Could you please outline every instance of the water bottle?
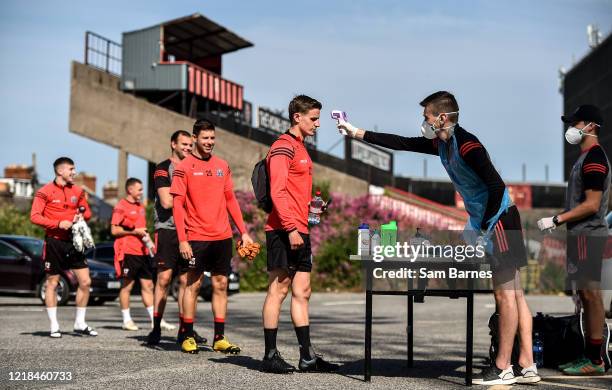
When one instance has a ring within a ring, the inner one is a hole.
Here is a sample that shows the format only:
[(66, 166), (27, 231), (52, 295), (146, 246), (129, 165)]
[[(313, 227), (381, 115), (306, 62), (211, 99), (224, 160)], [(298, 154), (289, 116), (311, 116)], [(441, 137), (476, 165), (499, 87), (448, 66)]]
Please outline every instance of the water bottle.
[(410, 245), (414, 246), (418, 246), (422, 244), (424, 240), (424, 236), (421, 234), (419, 226), (418, 228), (417, 226), (415, 235), (410, 239)]
[(387, 224), (381, 225), (381, 245), (386, 247), (389, 246), (395, 246), (397, 241), (397, 236), (398, 232), (397, 221), (391, 221)]
[(310, 203), (309, 209), (308, 222), (311, 225), (316, 225), (320, 223), (320, 214), (322, 213), (322, 209), (325, 203), (321, 197), (321, 192), (317, 191), (315, 195), (312, 199)]
[(358, 228), (358, 256), (366, 256), (370, 254), (370, 236), (369, 225), (363, 222)]
[(372, 249), (373, 252), (374, 248), (381, 246), (381, 237), (379, 231), (380, 230), (375, 229), (372, 234), (371, 239), (370, 245)]
[(148, 251), (149, 256), (152, 258), (154, 258), (155, 254), (155, 245), (152, 240), (148, 234), (147, 234), (141, 238), (146, 247)]
[(535, 333), (535, 336), (533, 342), (533, 358), (537, 368), (539, 368), (543, 367), (544, 361), (544, 347), (543, 342), (540, 337), (539, 333)]

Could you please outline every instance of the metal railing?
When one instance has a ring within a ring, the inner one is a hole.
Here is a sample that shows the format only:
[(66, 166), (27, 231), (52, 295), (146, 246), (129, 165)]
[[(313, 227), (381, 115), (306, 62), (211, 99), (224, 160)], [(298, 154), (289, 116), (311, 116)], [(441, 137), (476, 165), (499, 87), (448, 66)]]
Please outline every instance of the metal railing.
[(120, 44), (90, 31), (86, 31), (85, 36), (85, 55), (84, 61), (86, 65), (94, 67), (114, 75), (119, 76), (121, 75), (121, 56), (122, 52)]

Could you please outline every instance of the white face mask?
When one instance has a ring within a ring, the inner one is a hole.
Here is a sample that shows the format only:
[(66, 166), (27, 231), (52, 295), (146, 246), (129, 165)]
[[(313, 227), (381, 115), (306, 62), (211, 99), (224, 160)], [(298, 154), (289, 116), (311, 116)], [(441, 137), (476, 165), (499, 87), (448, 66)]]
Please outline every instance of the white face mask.
[(592, 123), (589, 123), (582, 129), (579, 129), (573, 126), (569, 127), (566, 131), (565, 134), (565, 138), (567, 142), (573, 145), (575, 145), (580, 144), (583, 138), (583, 136), (590, 136), (597, 137), (597, 135), (586, 133), (582, 130), (587, 127)]
[[(429, 124), (426, 119), (424, 119), (421, 126), (421, 132), (423, 136), (428, 139), (434, 139), (437, 137), (437, 133), (441, 130), (446, 130), (451, 128), (455, 126), (454, 124), (449, 126), (440, 128), (436, 128), (434, 124)], [(441, 113), (437, 116), (436, 121), (437, 121), (441, 114), (445, 114), (447, 115), (451, 114), (455, 114), (459, 111), (455, 112)]]

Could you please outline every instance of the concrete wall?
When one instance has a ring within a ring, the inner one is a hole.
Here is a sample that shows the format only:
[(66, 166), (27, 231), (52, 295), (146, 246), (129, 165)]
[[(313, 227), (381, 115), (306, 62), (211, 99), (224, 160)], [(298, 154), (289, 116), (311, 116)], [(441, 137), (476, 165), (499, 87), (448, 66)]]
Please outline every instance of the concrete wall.
[[(172, 133), (179, 128), (191, 131), (194, 120), (188, 117), (160, 107), (121, 91), (119, 87), (120, 80), (114, 76), (82, 64), (73, 61), (71, 71), (71, 85), (69, 131), (114, 147), (152, 162), (159, 162), (169, 156), (169, 140)], [(219, 128), (217, 128), (215, 154), (229, 162), (232, 170), (236, 189), (251, 190), (250, 178), (253, 167), (257, 161), (263, 158), (268, 150), (268, 146)], [(316, 163), (314, 169), (314, 181), (330, 181), (332, 191), (353, 195), (367, 194), (368, 182)]]

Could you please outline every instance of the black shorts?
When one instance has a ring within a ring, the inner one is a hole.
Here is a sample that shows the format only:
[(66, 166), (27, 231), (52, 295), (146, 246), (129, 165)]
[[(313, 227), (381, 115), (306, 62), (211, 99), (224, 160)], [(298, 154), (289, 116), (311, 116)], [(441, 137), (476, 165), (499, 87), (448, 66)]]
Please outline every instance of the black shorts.
[(308, 234), (299, 233), (304, 241), (304, 246), (297, 250), (292, 250), (289, 241), (288, 233), (285, 231), (276, 230), (274, 231), (266, 231), (267, 263), (267, 267), (268, 273), (277, 269), (285, 269), (291, 276), (298, 272), (311, 272), (312, 268), (312, 256), (310, 238)]
[(153, 277), (153, 270), (151, 264), (151, 260), (149, 256), (145, 255), (139, 255), (125, 254), (123, 261), (121, 263), (122, 274), (122, 278), (134, 280), (139, 279), (146, 279), (151, 280)]
[(50, 275), (56, 275), (63, 271), (71, 269), (78, 269), (89, 268), (84, 253), (78, 252), (74, 247), (72, 241), (59, 240), (51, 237), (45, 237), (43, 252), (44, 268), (46, 273)]
[[(608, 237), (606, 233), (571, 232), (567, 233), (567, 270), (569, 280), (574, 280), (579, 282), (601, 282), (602, 262)], [(587, 286), (576, 286), (579, 287), (587, 288)]]
[(180, 254), (179, 249), (178, 237), (175, 230), (165, 229), (158, 229), (155, 233), (156, 252), (154, 260), (158, 271), (163, 271), (168, 269), (172, 269), (174, 274), (186, 272), (186, 263)]
[(198, 273), (206, 271), (214, 275), (223, 275), (228, 276), (231, 269), (232, 247), (232, 238), (212, 241), (189, 241), (193, 252), (193, 259), (188, 262), (188, 270), (196, 270)]
[(491, 257), (491, 264), (494, 274), (497, 272), (510, 271), (512, 277), (514, 277), (514, 270), (517, 270), (527, 265), (527, 254), (523, 237), (520, 215), (516, 206), (511, 206), (500, 218), (494, 228), (491, 235), (491, 239), (493, 243), (493, 254)]

